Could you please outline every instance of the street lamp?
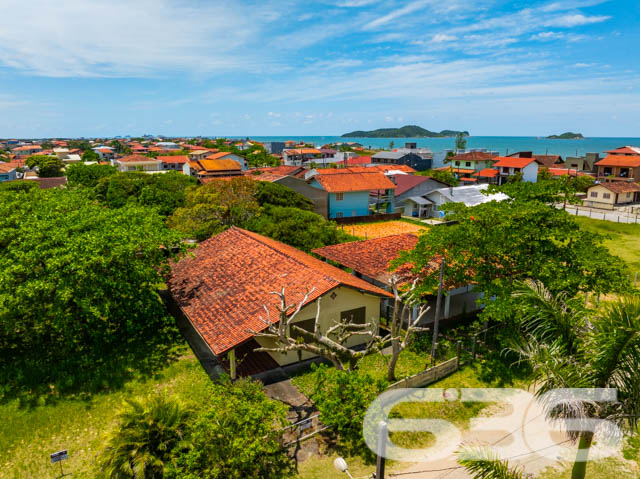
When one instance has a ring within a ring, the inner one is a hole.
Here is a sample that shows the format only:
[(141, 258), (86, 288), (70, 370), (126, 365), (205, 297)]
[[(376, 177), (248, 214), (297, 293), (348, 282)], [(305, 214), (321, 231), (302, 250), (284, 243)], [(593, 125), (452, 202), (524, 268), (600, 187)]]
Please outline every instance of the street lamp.
[(341, 457), (337, 457), (334, 461), (334, 465), (337, 470), (341, 472), (346, 473), (350, 479), (353, 479), (353, 477), (348, 470), (348, 466), (345, 460)]

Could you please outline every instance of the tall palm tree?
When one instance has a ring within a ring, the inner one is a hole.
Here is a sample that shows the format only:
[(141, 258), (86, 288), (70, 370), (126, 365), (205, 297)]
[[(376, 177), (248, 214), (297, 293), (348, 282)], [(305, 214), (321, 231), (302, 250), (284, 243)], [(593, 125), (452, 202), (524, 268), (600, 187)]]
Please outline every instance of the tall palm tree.
[[(598, 310), (585, 308), (581, 301), (561, 293), (554, 295), (539, 282), (529, 281), (517, 287), (514, 296), (521, 312), (520, 321), (522, 340), (516, 349), (531, 366), (540, 385), (537, 395), (542, 395), (557, 388), (615, 388), (617, 392), (617, 403), (602, 404), (591, 401), (576, 401), (561, 407), (547, 405), (546, 412), (551, 419), (602, 419), (610, 421), (621, 427), (635, 428), (640, 411), (640, 296), (621, 297), (616, 301), (603, 304)], [(569, 431), (570, 436), (578, 441), (579, 449), (572, 471), (572, 479), (584, 479), (589, 452), (593, 439), (593, 431)]]
[(478, 447), (464, 449), (458, 453), (458, 462), (471, 474), (474, 479), (525, 479), (525, 475), (520, 467), (510, 467), (507, 461), (501, 460), (495, 454), (491, 453), (489, 449)]
[(118, 415), (118, 424), (107, 436), (106, 444), (98, 459), (98, 477), (106, 479), (158, 479), (163, 477), (172, 459), (172, 452), (184, 444), (185, 430), (191, 413), (182, 403), (163, 394), (156, 394), (143, 399), (127, 399), (123, 409)]

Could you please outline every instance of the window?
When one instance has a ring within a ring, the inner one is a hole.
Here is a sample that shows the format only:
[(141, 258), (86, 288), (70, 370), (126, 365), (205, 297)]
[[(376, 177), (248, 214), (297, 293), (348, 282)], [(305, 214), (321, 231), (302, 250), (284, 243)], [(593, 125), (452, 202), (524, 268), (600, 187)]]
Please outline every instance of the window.
[(455, 161), (455, 166), (460, 166), (460, 161)]
[(522, 171), (521, 170), (521, 168), (513, 168), (514, 173)]
[(343, 192), (335, 193), (336, 201), (342, 201), (344, 198), (344, 194)]
[(471, 167), (471, 162), (466, 162), (465, 165), (467, 167)]
[(590, 197), (595, 198), (599, 197), (598, 196), (598, 193), (594, 191), (592, 192), (590, 192)]
[(631, 193), (627, 192), (629, 193), (626, 193), (626, 197), (629, 198), (631, 197)]
[(343, 212), (337, 212), (336, 214), (336, 218), (342, 218), (343, 216)]
[(341, 312), (341, 318), (340, 316), (341, 321), (345, 321), (356, 324), (365, 324), (366, 310), (365, 306), (360, 308), (358, 308)]
[(611, 197), (610, 193), (603, 193), (603, 198), (606, 199), (610, 199), (610, 195)]

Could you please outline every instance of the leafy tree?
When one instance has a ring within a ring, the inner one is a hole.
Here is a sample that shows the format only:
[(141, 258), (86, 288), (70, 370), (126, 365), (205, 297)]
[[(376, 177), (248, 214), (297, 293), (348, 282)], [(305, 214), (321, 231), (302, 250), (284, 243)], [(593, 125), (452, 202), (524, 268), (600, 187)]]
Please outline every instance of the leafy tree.
[(187, 191), (184, 206), (177, 209), (168, 220), (169, 226), (182, 232), (189, 236), (198, 240), (203, 240), (233, 225), (243, 227), (256, 215), (260, 213), (260, 207), (254, 196), (257, 188), (257, 182), (249, 178), (243, 177), (237, 177), (230, 180), (215, 180), (197, 188), (192, 188)]
[(267, 204), (276, 206), (291, 207), (303, 210), (313, 211), (314, 206), (313, 202), (299, 193), (288, 187), (277, 183), (259, 181), (257, 186), (257, 190), (254, 196), (261, 206)]
[(455, 149), (458, 150), (465, 150), (467, 145), (467, 142), (465, 134), (461, 132), (456, 133), (455, 144)]
[(394, 146), (394, 142), (392, 139), (389, 143), (389, 150), (393, 150)]
[(56, 157), (44, 155), (33, 155), (26, 159), (25, 165), (32, 169), (37, 168), (39, 178), (40, 177), (57, 177), (62, 176), (62, 171), (65, 166), (63, 162)]
[(313, 365), (315, 384), (312, 398), (320, 413), (320, 419), (323, 424), (332, 427), (332, 431), (337, 437), (338, 444), (346, 453), (362, 455), (363, 453), (371, 459), (373, 454), (364, 443), (363, 434), (363, 428), (364, 418), (368, 408), (374, 399), (386, 388), (387, 384), (385, 380), (377, 380), (368, 374), (357, 371), (348, 372), (329, 368), (325, 363), (318, 366)]
[(212, 384), (210, 396), (192, 426), (189, 440), (191, 447), (177, 458), (175, 469), (166, 477), (186, 479), (278, 479), (290, 477), (292, 470), (291, 460), (280, 446), (278, 429), (286, 424), (286, 406), (282, 403), (269, 399), (265, 394), (261, 383), (247, 380), (240, 380), (234, 383)]
[(455, 153), (453, 151), (449, 151), (445, 156), (444, 163), (447, 164), (451, 162), (453, 157), (455, 156)]
[(580, 291), (602, 293), (626, 289), (626, 271), (622, 261), (613, 256), (602, 244), (602, 237), (580, 229), (574, 218), (565, 212), (538, 202), (503, 201), (499, 202), (492, 201), (469, 208), (456, 204), (449, 206), (450, 217), (459, 223), (443, 228), (433, 228), (421, 237), (414, 251), (402, 253), (395, 265), (413, 264), (413, 272), (420, 280), (416, 291), (421, 295), (432, 294), (437, 288), (439, 271), (430, 263), (433, 257), (443, 256), (446, 263), (444, 274), (445, 284), (475, 284), (475, 289), (495, 301), (487, 301), (483, 314), (496, 319), (510, 320), (512, 314), (511, 293), (514, 281), (532, 278), (542, 281), (553, 291), (565, 291), (572, 296)]
[(282, 207), (267, 205), (261, 215), (255, 217), (245, 226), (250, 230), (288, 244), (304, 251), (309, 252), (313, 249), (346, 241), (350, 238), (333, 222), (325, 220), (322, 216), (312, 212), (290, 207)]
[(110, 144), (110, 146), (114, 148), (114, 149), (117, 154), (130, 154), (132, 153), (132, 149), (124, 144), (120, 141), (117, 140), (113, 140)]
[(66, 174), (69, 186), (83, 186), (92, 188), (96, 186), (100, 179), (116, 174), (117, 170), (116, 168), (109, 165), (103, 165), (97, 164), (87, 165), (80, 163), (69, 165), (66, 169)]
[(45, 190), (35, 189), (27, 193), (3, 192), (0, 204), (0, 385), (0, 394), (19, 388), (49, 389), (49, 385), (69, 389), (81, 382), (91, 382), (95, 387), (107, 379), (114, 381), (134, 363), (139, 370), (153, 367), (154, 361), (163, 358), (174, 330), (173, 321), (166, 313), (157, 293), (157, 285), (161, 284), (170, 251), (161, 247), (180, 245), (180, 236), (166, 228), (161, 217), (147, 208), (131, 205), (116, 210), (105, 208), (90, 198), (85, 189)]
[(117, 424), (107, 437), (105, 446), (98, 457), (97, 477), (104, 479), (162, 479), (175, 460), (179, 451), (187, 447), (186, 439), (189, 420), (192, 414), (182, 403), (163, 394), (155, 394), (143, 399), (126, 399), (123, 410), (117, 415)]
[(547, 167), (541, 167), (538, 171), (537, 180), (540, 181), (545, 181), (552, 180), (553, 176)]
[(84, 150), (81, 156), (82, 161), (85, 162), (98, 162), (100, 161), (100, 157), (98, 153), (93, 150), (93, 149), (89, 148), (89, 149)]
[[(599, 309), (586, 309), (582, 301), (562, 292), (553, 294), (540, 282), (529, 281), (519, 285), (514, 292), (514, 297), (519, 308), (522, 337), (517, 348), (523, 359), (531, 365), (535, 378), (540, 387), (535, 394), (541, 395), (559, 388), (612, 388), (617, 391), (616, 403), (596, 403), (590, 400), (575, 399), (564, 407), (551, 405), (543, 402), (548, 417), (563, 419), (576, 419), (584, 423), (591, 419), (605, 419), (631, 431), (636, 429), (640, 415), (640, 296), (623, 297), (615, 301), (606, 303)], [(567, 431), (571, 437), (578, 440), (579, 450), (572, 471), (572, 479), (584, 479), (589, 452), (594, 435), (591, 431)]]
[(4, 182), (0, 182), (0, 192), (4, 191), (23, 192), (27, 192), (33, 189), (39, 188), (38, 182), (31, 180), (14, 180), (16, 181)]
[(523, 182), (523, 174), (521, 171), (517, 171), (519, 172), (516, 172), (512, 175), (508, 177), (507, 182), (508, 183), (519, 183)]
[(444, 170), (428, 170), (421, 172), (414, 173), (417, 175), (424, 176), (428, 176), (447, 185), (452, 186), (456, 186), (460, 183), (454, 172), (452, 168)]

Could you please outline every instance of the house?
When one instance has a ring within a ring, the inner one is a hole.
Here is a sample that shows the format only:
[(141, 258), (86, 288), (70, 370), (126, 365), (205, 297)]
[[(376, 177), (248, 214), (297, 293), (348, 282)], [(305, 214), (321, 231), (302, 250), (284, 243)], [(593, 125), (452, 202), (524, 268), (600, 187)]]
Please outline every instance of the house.
[[(282, 151), (283, 160), (285, 165), (303, 166), (306, 162), (312, 162), (322, 158), (322, 152), (315, 148), (296, 148), (294, 149), (286, 149)], [(322, 161), (318, 162), (322, 164)]]
[(498, 184), (501, 185), (507, 182), (509, 178), (520, 173), (522, 174), (522, 180), (528, 182), (537, 182), (538, 169), (539, 164), (535, 158), (531, 157), (495, 157), (496, 161), (493, 166), (498, 169)]
[(424, 197), (424, 195), (436, 189), (449, 186), (428, 176), (421, 176), (406, 174), (396, 174), (388, 176), (396, 184), (395, 197), (395, 203), (396, 211), (401, 211), (404, 216), (423, 218), (430, 217), (432, 202)]
[(367, 166), (372, 164), (372, 156), (356, 156), (354, 157), (348, 157), (342, 160), (337, 161), (333, 162), (336, 166), (341, 167)]
[(576, 169), (579, 171), (591, 172), (595, 173), (597, 171), (597, 167), (595, 165), (600, 159), (598, 153), (588, 153), (582, 157), (566, 157), (564, 164), (564, 168), (569, 168)]
[(382, 151), (373, 155), (372, 158), (373, 163), (384, 164), (406, 165), (418, 171), (425, 171), (431, 169), (432, 165), (432, 158), (424, 158), (417, 154), (412, 152), (388, 151)]
[(12, 181), (17, 179), (17, 172), (16, 167), (7, 164), (0, 161), (0, 182)]
[(118, 159), (114, 162), (119, 171), (123, 172), (132, 171), (139, 171), (149, 173), (156, 173), (162, 171), (161, 162), (160, 160), (141, 155), (129, 155)]
[(69, 149), (65, 148), (54, 148), (53, 151), (57, 158), (66, 164), (73, 164), (78, 163), (82, 161), (80, 154), (72, 154)]
[(485, 168), (473, 174), (473, 176), (477, 179), (477, 183), (482, 184), (497, 184), (499, 179), (499, 170), (492, 168)]
[(550, 168), (562, 168), (563, 164), (562, 156), (558, 155), (550, 155), (547, 154), (543, 155), (532, 155), (535, 160), (543, 167)]
[[(371, 323), (372, 330), (377, 332), (380, 315), (380, 299), (392, 297), (389, 293), (365, 281), (287, 245), (258, 234), (234, 227), (227, 230), (199, 244), (193, 253), (173, 265), (168, 284), (170, 293), (181, 314), (196, 332), (195, 339), (219, 361), (231, 351), (243, 350), (253, 357), (247, 362), (256, 364), (263, 371), (291, 364), (314, 357), (309, 353), (252, 352), (256, 347), (276, 347), (271, 341), (255, 336), (255, 332), (265, 330), (268, 322), (274, 324), (279, 321), (279, 299), (271, 292), (284, 290), (288, 304), (304, 302), (295, 323), (308, 331), (314, 331), (317, 300), (321, 300), (319, 327), (324, 331), (343, 318), (352, 317), (356, 322)], [(354, 336), (346, 345), (350, 347), (357, 347), (367, 342), (367, 336)], [(242, 363), (238, 369), (242, 375)]]
[(164, 170), (171, 170), (178, 171), (182, 172), (183, 166), (189, 161), (189, 157), (185, 155), (169, 155), (167, 156), (158, 156), (157, 158), (161, 163), (161, 168)]
[(285, 143), (283, 142), (264, 142), (264, 147), (267, 152), (271, 154), (281, 154), (283, 151), (285, 147)]
[(163, 141), (155, 144), (156, 147), (161, 149), (164, 150), (180, 150), (181, 148), (182, 147), (178, 144), (174, 142), (167, 142)]
[(629, 181), (640, 182), (640, 148), (631, 146), (625, 146), (607, 152), (608, 154), (605, 158), (596, 162), (597, 172), (597, 178), (599, 182), (622, 181)]
[(42, 153), (43, 148), (39, 145), (23, 145), (25, 146), (20, 146), (12, 149), (11, 152), (17, 156), (29, 156)]
[(461, 168), (467, 170), (471, 169), (477, 172), (487, 168), (492, 168), (494, 161), (494, 159), (497, 155), (491, 152), (481, 151), (470, 151), (468, 152), (460, 153), (453, 156), (449, 159), (451, 165), (454, 169)]
[[(345, 268), (351, 269), (356, 277), (364, 280), (383, 289), (390, 290), (390, 281), (394, 273), (389, 271), (391, 262), (397, 259), (402, 251), (412, 250), (418, 242), (418, 236), (411, 234), (399, 234), (389, 236), (328, 246), (312, 250), (316, 255), (335, 262)], [(462, 286), (451, 284), (444, 284), (445, 295), (441, 319), (446, 319), (477, 311), (480, 307), (477, 302), (481, 295), (474, 292), (472, 286)], [(423, 301), (431, 307), (420, 323), (424, 325), (433, 322), (435, 318), (435, 305), (437, 298), (435, 294), (430, 294)], [(383, 311), (386, 316), (390, 316), (388, 308), (393, 305), (391, 301), (383, 299)], [(440, 268), (440, 261), (434, 260), (429, 263), (434, 270)]]
[(432, 160), (433, 158), (433, 154), (432, 150), (426, 147), (422, 147), (418, 148), (416, 142), (405, 142), (405, 146), (403, 148), (399, 148), (392, 150), (395, 152), (408, 153), (412, 153), (416, 154), (422, 158)]
[(393, 213), (395, 208), (394, 193), (396, 186), (383, 173), (376, 169), (363, 168), (353, 169), (344, 168), (336, 169), (320, 170), (308, 180), (311, 186), (326, 191), (328, 195), (328, 217), (332, 219), (336, 218), (369, 216), (370, 212), (370, 192), (381, 190), (382, 194), (377, 195), (377, 206), (384, 204), (384, 213)]
[(614, 206), (632, 203), (640, 201), (640, 184), (633, 182), (627, 182), (617, 181), (615, 182), (609, 182), (594, 184), (587, 189), (587, 195), (583, 202), (585, 206), (607, 209), (613, 209)]
[(214, 153), (218, 153), (218, 149), (205, 149), (199, 148), (189, 152), (188, 156), (190, 161), (197, 161), (203, 159), (204, 159), (208, 156), (213, 154)]
[(230, 160), (234, 161), (240, 165), (242, 171), (246, 171), (248, 166), (246, 159), (240, 156), (233, 153), (227, 152), (217, 152), (207, 155), (206, 155), (204, 159), (209, 160)]
[(101, 147), (99, 148), (93, 148), (93, 149), (99, 156), (101, 161), (110, 161), (115, 159), (116, 154), (115, 152), (112, 148), (108, 147)]
[(238, 162), (232, 159), (210, 159), (205, 159), (193, 162), (188, 160), (183, 166), (183, 174), (193, 176), (199, 179), (218, 177), (242, 176), (242, 167)]
[(448, 203), (462, 203), (468, 207), (492, 201), (502, 201), (509, 198), (506, 194), (500, 193), (486, 195), (482, 192), (488, 188), (488, 184), (479, 184), (475, 185), (469, 185), (437, 189), (424, 196), (433, 203), (432, 212), (432, 216), (437, 217), (444, 218), (445, 214), (442, 210), (442, 206)]

